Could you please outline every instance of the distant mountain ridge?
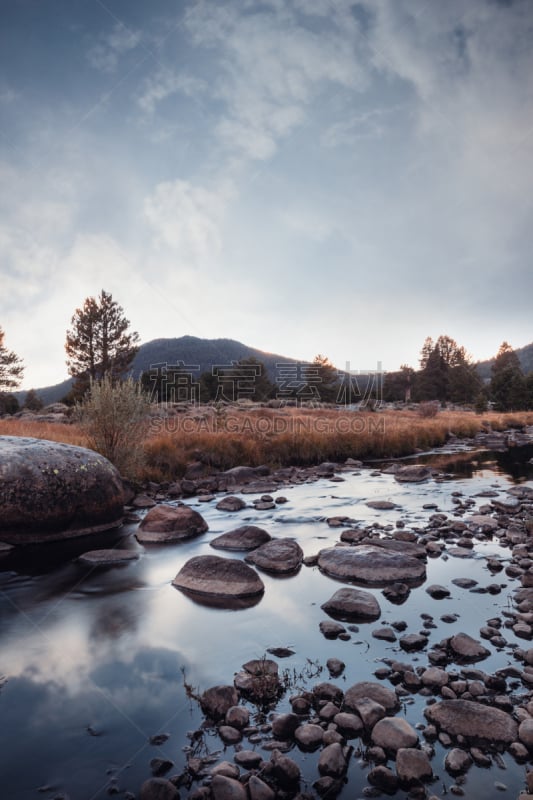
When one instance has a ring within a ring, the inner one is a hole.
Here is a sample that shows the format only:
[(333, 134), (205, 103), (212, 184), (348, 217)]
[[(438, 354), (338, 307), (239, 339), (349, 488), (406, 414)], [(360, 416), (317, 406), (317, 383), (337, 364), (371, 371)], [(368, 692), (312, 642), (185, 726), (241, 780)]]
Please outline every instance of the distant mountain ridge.
[[(520, 348), (516, 348), (515, 352), (519, 359), (524, 374), (526, 374), (533, 371), (533, 341), (531, 343)], [(481, 378), (485, 381), (491, 380), (491, 368), (495, 360), (495, 356), (494, 358), (477, 363), (476, 367)]]
[[(278, 354), (264, 352), (235, 340), (225, 338), (215, 339), (205, 339), (188, 335), (177, 338), (164, 338), (152, 340), (141, 345), (132, 363), (132, 374), (135, 379), (153, 366), (162, 364), (175, 365), (180, 362), (194, 371), (195, 380), (204, 372), (211, 370), (213, 366), (230, 366), (232, 362), (247, 358), (255, 358), (264, 364), (270, 380), (274, 381), (276, 376), (276, 364), (281, 363), (301, 363), (296, 359)], [(60, 383), (35, 390), (45, 405), (59, 401), (69, 392), (72, 385), (72, 379), (70, 378)], [(25, 391), (15, 393), (20, 402), (24, 402)]]

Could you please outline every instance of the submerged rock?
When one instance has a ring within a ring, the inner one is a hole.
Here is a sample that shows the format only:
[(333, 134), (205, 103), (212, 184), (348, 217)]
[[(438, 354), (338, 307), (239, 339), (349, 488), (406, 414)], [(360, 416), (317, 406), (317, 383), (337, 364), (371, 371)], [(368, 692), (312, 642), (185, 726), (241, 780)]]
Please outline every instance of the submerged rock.
[(0, 540), (12, 544), (38, 543), (71, 538), (103, 531), (121, 526), (123, 516), (124, 488), (120, 474), (106, 458), (91, 450), (66, 444), (24, 437), (0, 436)]

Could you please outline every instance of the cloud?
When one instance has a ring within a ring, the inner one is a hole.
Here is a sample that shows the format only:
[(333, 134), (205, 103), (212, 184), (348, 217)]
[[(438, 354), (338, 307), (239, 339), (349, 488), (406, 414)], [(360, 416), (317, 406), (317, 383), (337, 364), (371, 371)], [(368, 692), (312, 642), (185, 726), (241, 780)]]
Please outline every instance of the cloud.
[(137, 100), (141, 109), (149, 115), (153, 114), (159, 104), (168, 98), (178, 93), (182, 93), (189, 97), (195, 97), (206, 91), (206, 82), (194, 76), (183, 72), (176, 72), (168, 68), (162, 68), (145, 80), (142, 93)]
[(130, 30), (121, 23), (117, 22), (109, 33), (101, 34), (98, 39), (90, 48), (87, 52), (87, 58), (91, 66), (104, 73), (112, 73), (116, 70), (121, 57), (126, 53), (136, 48), (140, 43), (142, 39), (142, 34), (137, 31)]

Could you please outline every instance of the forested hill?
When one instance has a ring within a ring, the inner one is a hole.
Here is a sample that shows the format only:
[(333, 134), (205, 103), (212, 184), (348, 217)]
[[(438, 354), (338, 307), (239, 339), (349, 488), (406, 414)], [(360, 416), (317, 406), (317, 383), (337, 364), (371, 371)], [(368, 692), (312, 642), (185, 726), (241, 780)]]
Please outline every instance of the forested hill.
[[(523, 347), (515, 349), (515, 352), (519, 359), (524, 374), (526, 374), (533, 371), (533, 342)], [(491, 368), (495, 358), (486, 361), (480, 362), (476, 365), (480, 377), (485, 381), (491, 380)]]
[[(133, 376), (137, 378), (152, 366), (164, 364), (175, 365), (180, 362), (191, 368), (199, 366), (199, 371), (194, 374), (198, 377), (203, 372), (211, 370), (212, 366), (229, 366), (234, 361), (250, 358), (255, 358), (265, 365), (270, 380), (275, 381), (277, 363), (297, 363), (296, 359), (277, 354), (267, 353), (231, 339), (205, 339), (192, 336), (184, 336), (177, 338), (164, 338), (153, 340), (141, 345), (132, 365)], [(35, 389), (45, 405), (61, 400), (70, 390), (72, 381), (69, 379), (53, 386)], [(22, 391), (14, 394), (23, 402), (26, 392)]]

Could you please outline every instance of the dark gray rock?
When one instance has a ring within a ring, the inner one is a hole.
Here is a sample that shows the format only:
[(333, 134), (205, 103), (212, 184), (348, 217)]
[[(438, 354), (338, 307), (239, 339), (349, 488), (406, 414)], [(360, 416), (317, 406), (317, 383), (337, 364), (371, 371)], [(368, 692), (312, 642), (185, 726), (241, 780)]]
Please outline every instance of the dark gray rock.
[(396, 755), (396, 769), (400, 783), (408, 786), (422, 782), (431, 780), (433, 776), (431, 764), (427, 754), (423, 750), (412, 748), (401, 748)]
[(0, 540), (12, 544), (36, 543), (71, 538), (99, 532), (118, 527), (123, 519), (124, 490), (122, 480), (117, 470), (107, 459), (92, 450), (60, 443), (24, 437), (0, 436)]
[(428, 480), (431, 476), (431, 471), (427, 466), (421, 465), (409, 465), (398, 468), (394, 473), (394, 477), (397, 482), (422, 482)]
[(482, 660), (490, 655), (490, 651), (479, 642), (465, 633), (461, 632), (449, 639), (448, 645), (455, 659), (466, 662), (474, 662)]
[(377, 722), (372, 730), (371, 738), (374, 745), (381, 747), (385, 750), (395, 752), (402, 748), (411, 748), (416, 746), (418, 742), (418, 735), (412, 726), (402, 717), (385, 717)]
[(208, 530), (207, 522), (198, 512), (186, 505), (174, 506), (162, 504), (150, 509), (142, 521), (136, 534), (136, 538), (143, 543), (170, 543), (192, 538)]
[(353, 588), (342, 588), (336, 591), (334, 595), (320, 607), (333, 618), (339, 620), (357, 622), (373, 621), (379, 618), (381, 614), (381, 610), (379, 604), (374, 595), (369, 592)]
[(211, 791), (213, 800), (248, 800), (245, 787), (238, 781), (220, 774), (216, 774), (213, 778), (211, 785)]
[(505, 712), (492, 706), (486, 706), (469, 700), (451, 699), (428, 706), (424, 713), (429, 722), (434, 724), (446, 733), (453, 737), (462, 736), (474, 743), (478, 741), (485, 741), (497, 744), (510, 744), (518, 738), (518, 725), (511, 716)]
[(187, 561), (173, 581), (173, 585), (178, 588), (194, 595), (231, 599), (236, 598), (247, 598), (259, 596), (264, 592), (264, 585), (258, 574), (250, 567), (238, 559), (229, 559), (216, 556), (197, 556)]
[(103, 549), (97, 550), (89, 551), (78, 557), (78, 561), (85, 565), (93, 567), (102, 567), (120, 565), (126, 564), (139, 558), (139, 553), (134, 551), (117, 549)]
[(237, 705), (239, 698), (238, 693), (234, 686), (228, 685), (218, 685), (205, 690), (200, 699), (200, 703), (203, 713), (208, 717), (216, 721), (220, 719), (224, 719), (230, 708)]
[(322, 744), (324, 732), (322, 728), (318, 725), (309, 723), (299, 726), (294, 732), (294, 737), (302, 749), (307, 750), (315, 750)]
[(368, 681), (364, 681), (355, 684), (347, 690), (344, 697), (345, 709), (357, 713), (357, 701), (365, 698), (369, 698), (383, 706), (387, 713), (393, 713), (399, 709), (400, 705), (396, 693), (384, 686), (378, 683)]
[(321, 752), (318, 763), (318, 769), (321, 775), (337, 778), (341, 777), (345, 773), (347, 766), (346, 759), (342, 745), (338, 742), (326, 746)]
[(284, 574), (294, 572), (300, 568), (303, 558), (303, 552), (298, 543), (291, 539), (287, 538), (281, 539), (273, 539), (255, 550), (248, 554), (245, 559), (247, 563), (251, 563), (264, 571), (279, 574)]
[(161, 778), (151, 778), (143, 783), (140, 790), (140, 800), (179, 800), (180, 796), (177, 789), (169, 780)]
[(236, 551), (246, 551), (256, 549), (272, 539), (269, 533), (263, 529), (252, 525), (245, 525), (220, 535), (210, 541), (210, 546), (217, 549)]
[(232, 495), (228, 495), (220, 500), (216, 505), (216, 508), (221, 511), (234, 512), (241, 510), (246, 507), (245, 501), (238, 497)]
[(318, 564), (321, 570), (331, 577), (341, 580), (358, 582), (378, 586), (386, 586), (392, 583), (399, 582), (414, 585), (418, 585), (423, 582), (426, 576), (426, 570), (423, 562), (417, 558), (399, 553), (388, 551), (378, 546), (370, 545), (358, 545), (354, 546), (339, 546), (322, 550), (319, 554)]

